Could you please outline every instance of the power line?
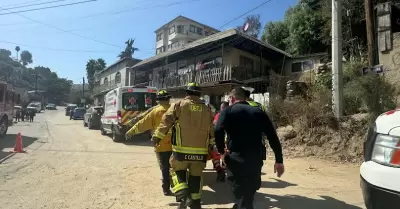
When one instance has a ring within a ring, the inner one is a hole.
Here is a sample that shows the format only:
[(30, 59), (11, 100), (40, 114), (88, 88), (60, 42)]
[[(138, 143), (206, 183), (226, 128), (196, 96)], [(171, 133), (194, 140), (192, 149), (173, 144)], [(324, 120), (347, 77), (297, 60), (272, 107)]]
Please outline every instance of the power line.
[[(0, 16), (4, 15), (13, 14), (17, 14), (25, 12), (41, 10), (53, 8), (68, 6), (79, 4), (87, 3), (89, 2), (98, 1), (96, 0), (87, 0), (85, 1), (77, 2), (66, 4), (64, 4), (52, 6), (38, 8), (26, 10), (15, 11), (6, 13), (0, 13)], [(7, 10), (9, 11), (10, 9), (3, 8), (3, 10)]]
[[(105, 42), (90, 38), (90, 37), (83, 36), (69, 31), (62, 29), (52, 25), (39, 21), (23, 15), (18, 13), (15, 14), (18, 15), (24, 18), (32, 21), (46, 26), (57, 30), (62, 31), (69, 34), (83, 38), (96, 42), (111, 46), (112, 46), (119, 48), (123, 48), (120, 46), (116, 45)], [(94, 0), (90, 0), (92, 1)]]
[[(55, 48), (40, 46), (24, 44), (0, 40), (1, 43), (4, 43), (16, 45), (29, 47), (41, 49), (53, 51), (58, 51), (71, 52), (88, 53), (118, 53), (115, 51), (109, 51), (91, 50), (85, 50), (71, 49), (67, 49)], [(144, 52), (152, 50), (155, 50), (155, 48), (151, 49), (140, 49), (139, 53), (140, 52)]]
[(53, 0), (55, 1), (50, 1), (39, 3), (31, 4), (20, 6), (8, 7), (4, 9), (0, 9), (0, 10), (13, 9), (23, 8), (28, 7), (41, 5), (45, 4), (49, 4), (63, 1), (67, 1), (65, 0)]
[(237, 17), (228, 22), (218, 28), (220, 29), (229, 24), (243, 17), (253, 11), (263, 6), (273, 0), (268, 0), (255, 7), (251, 9)]
[(52, 48), (40, 46), (36, 46), (24, 44), (11, 42), (7, 41), (0, 40), (0, 42), (10, 44), (22, 46), (37, 48), (48, 50), (55, 51), (75, 52), (92, 53), (117, 53), (114, 51), (102, 51), (86, 50), (82, 50), (66, 49)]

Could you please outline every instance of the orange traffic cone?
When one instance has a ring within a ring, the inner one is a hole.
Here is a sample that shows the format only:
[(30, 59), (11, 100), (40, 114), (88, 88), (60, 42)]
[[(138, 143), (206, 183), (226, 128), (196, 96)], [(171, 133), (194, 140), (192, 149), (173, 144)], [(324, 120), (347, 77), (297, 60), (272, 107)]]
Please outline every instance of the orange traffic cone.
[(21, 133), (18, 133), (17, 137), (16, 138), (16, 143), (14, 148), (14, 152), (22, 153), (25, 152), (23, 149), (22, 137)]

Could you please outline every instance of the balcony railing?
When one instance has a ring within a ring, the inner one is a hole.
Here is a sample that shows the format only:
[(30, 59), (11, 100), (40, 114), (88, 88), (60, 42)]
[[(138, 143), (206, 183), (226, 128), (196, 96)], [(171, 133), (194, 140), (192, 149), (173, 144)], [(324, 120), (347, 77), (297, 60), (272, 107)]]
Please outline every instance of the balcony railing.
[(163, 88), (173, 88), (186, 86), (188, 83), (192, 82), (194, 76), (194, 80), (200, 84), (215, 83), (222, 81), (233, 80), (232, 76), (234, 72), (235, 68), (231, 66), (224, 66), (226, 67), (201, 70), (196, 72), (187, 70), (189, 71), (181, 74), (177, 76), (175, 72), (165, 76), (164, 81), (163, 80), (159, 73), (156, 73), (152, 81), (150, 81), (150, 85), (154, 86), (160, 89)]

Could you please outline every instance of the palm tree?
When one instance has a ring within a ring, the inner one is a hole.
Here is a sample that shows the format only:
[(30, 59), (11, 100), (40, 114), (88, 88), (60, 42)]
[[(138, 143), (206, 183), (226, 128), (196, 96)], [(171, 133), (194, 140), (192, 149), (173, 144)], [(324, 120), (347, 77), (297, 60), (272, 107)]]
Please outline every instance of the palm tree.
[(127, 58), (132, 58), (134, 54), (135, 51), (139, 51), (139, 49), (134, 47), (133, 46), (135, 39), (129, 39), (125, 42), (126, 46), (125, 50), (121, 52), (118, 56), (120, 59)]
[(17, 45), (15, 49), (17, 53), (17, 62), (19, 59), (19, 54), (18, 54), (20, 50), (20, 47), (18, 46)]

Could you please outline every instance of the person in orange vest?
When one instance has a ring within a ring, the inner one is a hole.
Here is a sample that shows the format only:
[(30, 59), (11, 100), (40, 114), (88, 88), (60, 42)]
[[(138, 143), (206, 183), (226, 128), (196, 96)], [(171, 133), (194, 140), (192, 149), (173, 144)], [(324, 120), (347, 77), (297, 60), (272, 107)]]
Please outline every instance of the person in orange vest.
[[(157, 97), (156, 97), (159, 104), (156, 106), (134, 125), (126, 134), (126, 138), (130, 138), (134, 135), (142, 133), (149, 130), (154, 131), (158, 127), (163, 116), (170, 106), (170, 99), (171, 97), (166, 90), (162, 90), (158, 92)], [(162, 174), (162, 187), (164, 195), (168, 196), (172, 195), (170, 188), (171, 184), (170, 179), (170, 162), (169, 162), (172, 152), (172, 147), (171, 143), (172, 131), (170, 130), (163, 138), (161, 143), (155, 145), (155, 150), (157, 158)]]

